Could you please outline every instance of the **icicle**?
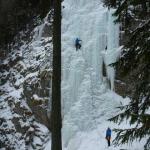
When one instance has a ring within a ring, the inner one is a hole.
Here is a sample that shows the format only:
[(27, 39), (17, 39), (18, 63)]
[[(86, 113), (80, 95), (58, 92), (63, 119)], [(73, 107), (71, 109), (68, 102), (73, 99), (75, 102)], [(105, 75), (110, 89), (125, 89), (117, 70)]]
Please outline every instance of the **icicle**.
[(120, 55), (120, 51), (118, 51), (119, 43), (119, 26), (118, 24), (114, 24), (115, 17), (112, 16), (112, 15), (114, 11), (115, 10), (110, 9), (109, 11), (108, 9), (108, 24), (107, 31), (108, 29), (107, 38), (107, 51), (106, 49), (104, 59), (105, 63), (107, 72), (107, 77), (110, 82), (110, 87), (112, 91), (114, 88), (115, 71), (113, 67), (112, 67), (109, 65), (113, 63), (117, 60), (119, 53)]

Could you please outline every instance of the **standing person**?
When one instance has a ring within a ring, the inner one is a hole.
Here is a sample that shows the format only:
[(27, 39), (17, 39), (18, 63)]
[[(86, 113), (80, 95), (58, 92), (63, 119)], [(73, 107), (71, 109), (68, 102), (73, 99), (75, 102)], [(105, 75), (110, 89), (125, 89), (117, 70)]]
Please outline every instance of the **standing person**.
[(108, 127), (106, 131), (106, 139), (108, 143), (108, 148), (110, 146), (111, 134), (111, 129)]
[(81, 42), (81, 41), (83, 41), (78, 38), (76, 38), (75, 43), (76, 51), (81, 48)]

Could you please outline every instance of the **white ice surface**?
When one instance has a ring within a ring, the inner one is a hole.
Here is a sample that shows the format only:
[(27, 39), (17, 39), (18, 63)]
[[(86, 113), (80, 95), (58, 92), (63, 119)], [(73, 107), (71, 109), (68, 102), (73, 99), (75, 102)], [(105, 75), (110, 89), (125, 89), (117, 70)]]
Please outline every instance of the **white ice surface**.
[[(115, 147), (112, 145), (109, 149), (107, 145), (105, 138), (105, 132), (108, 126), (111, 128), (117, 127), (117, 125), (111, 122), (106, 121), (113, 116), (118, 113), (117, 106), (120, 106), (120, 101), (128, 101), (128, 98), (124, 99), (109, 89), (108, 90), (106, 79), (102, 75), (102, 63), (104, 59), (107, 69), (107, 76), (111, 83), (111, 89), (113, 89), (114, 85), (115, 72), (113, 68), (107, 65), (111, 63), (115, 62), (120, 53), (119, 44), (119, 26), (113, 23), (114, 18), (112, 16), (113, 10), (109, 10), (103, 7), (103, 5), (100, 0), (64, 0), (62, 5), (65, 7), (62, 11), (62, 111), (63, 125), (62, 132), (63, 150), (104, 150), (108, 149), (110, 150), (120, 150), (121, 148), (131, 150), (143, 150), (143, 143), (136, 142), (131, 145), (124, 145), (119, 147)], [(82, 41), (82, 49), (76, 52), (74, 45), (75, 37), (79, 37)], [(121, 127), (124, 128), (129, 127), (128, 123), (124, 123)], [(50, 149), (50, 142), (49, 142), (45, 150)], [(116, 138), (114, 132), (112, 135), (112, 139)], [(104, 50), (107, 45), (107, 51)]]

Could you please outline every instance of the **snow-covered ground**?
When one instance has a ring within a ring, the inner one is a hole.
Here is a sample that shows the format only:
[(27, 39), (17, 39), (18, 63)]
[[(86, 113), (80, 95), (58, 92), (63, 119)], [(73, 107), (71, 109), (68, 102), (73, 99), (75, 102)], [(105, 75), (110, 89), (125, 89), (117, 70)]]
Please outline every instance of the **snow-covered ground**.
[[(107, 78), (103, 77), (102, 72), (102, 62), (104, 61), (106, 65), (112, 64), (116, 60), (119, 55), (119, 26), (113, 23), (114, 18), (112, 16), (113, 10), (109, 10), (105, 8), (100, 0), (63, 0), (65, 1), (61, 4), (65, 7), (62, 10), (62, 108), (63, 126), (62, 130), (63, 150), (103, 150), (108, 149), (106, 140), (105, 139), (105, 132), (108, 126), (112, 129), (118, 126), (112, 122), (106, 121), (111, 117), (118, 113), (117, 106), (120, 106), (120, 102), (122, 101), (122, 103), (129, 101), (129, 98), (124, 99), (112, 91), (114, 88), (114, 81), (115, 73), (114, 69), (109, 66), (107, 66)], [(122, 149), (135, 150), (143, 150), (143, 144), (136, 142), (131, 145), (123, 145), (119, 147), (115, 147), (111, 144), (110, 150), (118, 150)], [(82, 46), (81, 50), (77, 51), (74, 46), (75, 37), (79, 37), (82, 41)], [(130, 126), (125, 123), (119, 127), (125, 128)], [(51, 144), (49, 142), (45, 150), (49, 149)], [(108, 78), (111, 84), (111, 91), (108, 84), (108, 83)], [(115, 137), (115, 133), (112, 133), (112, 141)], [(107, 45), (107, 51), (104, 50)]]

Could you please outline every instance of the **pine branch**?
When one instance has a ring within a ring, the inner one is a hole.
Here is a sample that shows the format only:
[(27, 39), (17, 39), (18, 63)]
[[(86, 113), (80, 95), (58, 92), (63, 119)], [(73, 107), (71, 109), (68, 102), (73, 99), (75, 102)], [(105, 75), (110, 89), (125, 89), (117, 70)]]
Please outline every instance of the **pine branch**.
[[(115, 140), (113, 141), (114, 145), (120, 145), (125, 144), (130, 142), (131, 143), (135, 140), (139, 140), (140, 142), (142, 138), (148, 136), (150, 133), (150, 129), (146, 130), (148, 129), (146, 128), (143, 126), (139, 128), (135, 127), (137, 128), (123, 129), (114, 129), (114, 130), (117, 134)], [(150, 141), (148, 137), (147, 143), (145, 144), (145, 148), (146, 147), (150, 148), (148, 145), (150, 145)]]

